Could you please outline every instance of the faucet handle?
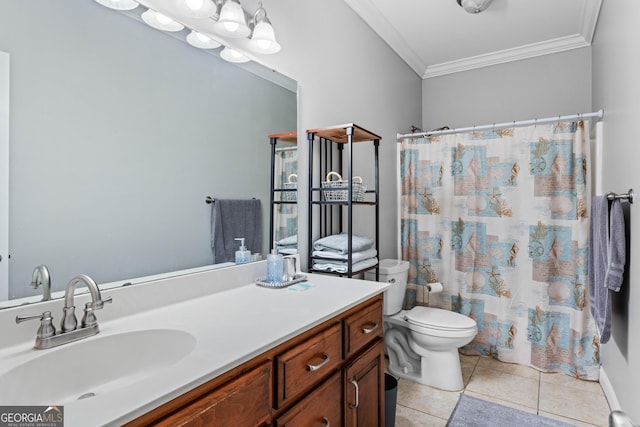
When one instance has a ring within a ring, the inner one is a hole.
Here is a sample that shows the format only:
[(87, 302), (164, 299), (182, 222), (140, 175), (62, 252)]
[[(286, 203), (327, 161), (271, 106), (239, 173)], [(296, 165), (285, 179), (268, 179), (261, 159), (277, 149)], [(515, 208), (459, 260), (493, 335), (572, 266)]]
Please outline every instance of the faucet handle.
[(112, 297), (108, 297), (108, 298), (99, 300), (94, 302), (90, 302), (85, 305), (86, 308), (90, 308), (94, 310), (102, 309), (103, 308), (105, 303), (112, 303)]
[(50, 311), (45, 311), (40, 315), (16, 316), (16, 323), (18, 324), (28, 320), (40, 319), (41, 323), (39, 328), (37, 332), (37, 338), (48, 338), (55, 335), (55, 328), (52, 323), (53, 319)]

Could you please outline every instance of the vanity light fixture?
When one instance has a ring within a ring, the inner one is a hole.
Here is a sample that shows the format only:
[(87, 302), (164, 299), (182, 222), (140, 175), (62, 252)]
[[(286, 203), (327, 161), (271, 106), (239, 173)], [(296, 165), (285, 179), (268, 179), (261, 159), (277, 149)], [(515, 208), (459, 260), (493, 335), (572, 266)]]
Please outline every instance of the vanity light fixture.
[(133, 0), (94, 0), (104, 6), (112, 9), (119, 10), (133, 10), (139, 5), (137, 1)]
[(253, 33), (251, 37), (249, 45), (252, 50), (258, 53), (272, 54), (280, 51), (281, 47), (276, 40), (274, 30), (267, 16), (266, 11), (263, 7), (260, 1), (258, 10), (255, 13), (253, 19), (254, 24)]
[(219, 29), (226, 37), (241, 38), (251, 35), (251, 30), (247, 24), (245, 13), (238, 0), (224, 0), (220, 9), (218, 20)]
[(220, 56), (225, 60), (229, 62), (236, 63), (243, 63), (247, 62), (251, 59), (236, 50), (226, 47), (220, 52)]
[(465, 10), (470, 13), (475, 14), (479, 13), (487, 9), (493, 0), (457, 0), (457, 3)]
[(192, 30), (187, 36), (186, 39), (189, 44), (195, 47), (203, 49), (214, 49), (220, 47), (222, 44), (204, 34)]
[(196, 18), (209, 18), (216, 14), (217, 8), (216, 4), (211, 0), (175, 0), (178, 11), (185, 16)]
[(156, 29), (164, 31), (174, 32), (181, 31), (184, 27), (183, 25), (177, 22), (165, 15), (154, 10), (148, 9), (141, 16), (144, 22)]

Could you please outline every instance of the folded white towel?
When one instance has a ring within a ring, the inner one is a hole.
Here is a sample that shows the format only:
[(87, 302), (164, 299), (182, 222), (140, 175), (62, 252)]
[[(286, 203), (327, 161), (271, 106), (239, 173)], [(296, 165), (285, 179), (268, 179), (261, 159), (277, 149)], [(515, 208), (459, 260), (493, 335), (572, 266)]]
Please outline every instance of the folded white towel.
[(297, 246), (297, 235), (293, 235), (282, 239), (278, 241), (277, 240), (277, 245), (280, 246)]
[(279, 254), (284, 255), (293, 255), (298, 253), (298, 251), (297, 247), (278, 247), (277, 250)]
[[(313, 269), (320, 271), (329, 271), (339, 273), (348, 273), (348, 266), (347, 262), (343, 262), (337, 261), (333, 262), (329, 261), (322, 261), (316, 260), (314, 262)], [(357, 262), (352, 264), (352, 272), (357, 272), (376, 265), (378, 263), (378, 259), (374, 257)]]
[[(338, 253), (333, 251), (323, 250), (317, 250), (312, 253), (313, 257), (325, 258), (335, 260), (348, 261), (348, 254)], [(377, 256), (377, 251), (374, 247), (368, 250), (357, 252), (352, 253), (352, 262), (355, 263), (366, 259), (373, 258)]]
[[(348, 253), (348, 233), (340, 233), (342, 234), (328, 236), (317, 240), (313, 245), (313, 250), (326, 250), (344, 254)], [(352, 244), (351, 251), (355, 253), (372, 248), (375, 242), (372, 238), (362, 236), (352, 235)]]

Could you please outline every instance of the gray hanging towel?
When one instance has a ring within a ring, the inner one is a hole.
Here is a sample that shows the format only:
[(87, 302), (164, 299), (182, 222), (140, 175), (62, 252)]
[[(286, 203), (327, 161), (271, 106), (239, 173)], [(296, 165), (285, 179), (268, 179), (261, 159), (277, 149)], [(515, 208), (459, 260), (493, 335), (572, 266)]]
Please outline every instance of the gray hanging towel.
[(619, 291), (623, 279), (625, 258), (626, 254), (624, 229), (624, 219), (619, 200), (613, 200), (611, 204), (611, 213), (609, 207), (609, 201), (606, 196), (596, 196), (592, 198), (589, 244), (589, 258), (588, 262), (590, 309), (598, 330), (600, 343), (607, 343), (610, 337), (611, 317), (611, 307), (610, 290)]
[(625, 270), (626, 248), (625, 222), (622, 208), (622, 204), (620, 200), (614, 198), (609, 209), (609, 237), (607, 270), (605, 276), (605, 286), (611, 291), (619, 292), (622, 284)]
[(235, 253), (239, 248), (240, 242), (233, 239), (245, 237), (245, 244), (250, 252), (260, 252), (262, 247), (262, 217), (260, 200), (254, 199), (241, 200), (225, 199), (217, 199), (212, 203), (211, 220), (211, 244), (214, 264), (235, 261)]

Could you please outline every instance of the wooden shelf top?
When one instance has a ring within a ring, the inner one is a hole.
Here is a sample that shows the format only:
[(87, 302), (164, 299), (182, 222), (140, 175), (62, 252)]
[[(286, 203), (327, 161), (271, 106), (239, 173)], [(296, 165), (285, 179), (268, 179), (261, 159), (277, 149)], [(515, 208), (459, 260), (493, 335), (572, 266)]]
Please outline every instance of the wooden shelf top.
[(343, 143), (347, 143), (348, 141), (347, 128), (353, 127), (354, 130), (352, 142), (360, 142), (376, 140), (380, 140), (381, 137), (353, 123), (346, 124), (314, 129), (307, 130), (307, 133), (315, 133), (316, 136), (328, 139), (334, 142)]
[(291, 132), (287, 132), (276, 134), (267, 135), (269, 139), (271, 139), (275, 138), (281, 141), (293, 143), (297, 143), (297, 134), (296, 130)]

